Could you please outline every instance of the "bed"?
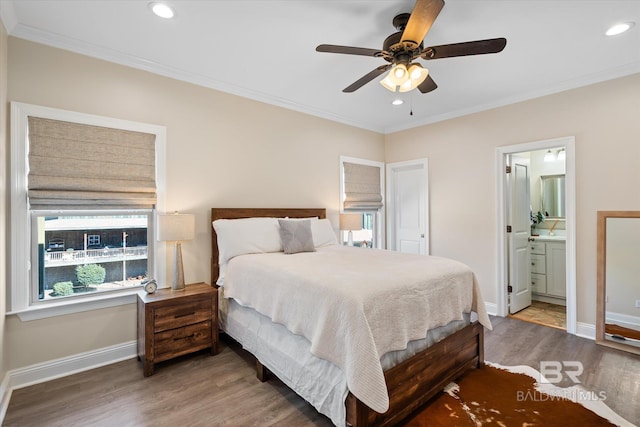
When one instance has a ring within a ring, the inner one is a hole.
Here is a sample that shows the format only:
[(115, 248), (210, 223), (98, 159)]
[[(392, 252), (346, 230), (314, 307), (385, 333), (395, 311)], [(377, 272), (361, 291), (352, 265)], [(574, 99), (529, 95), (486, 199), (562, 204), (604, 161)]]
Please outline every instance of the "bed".
[[(465, 313), (446, 323), (430, 329), (427, 336), (420, 339), (411, 336), (407, 344), (384, 353), (377, 361), (381, 370), (378, 376), (377, 366), (363, 363), (369, 356), (342, 357), (350, 349), (331, 349), (326, 355), (313, 346), (314, 339), (305, 337), (305, 330), (287, 325), (280, 317), (290, 315), (278, 309), (279, 305), (272, 302), (264, 303), (250, 291), (242, 292), (242, 279), (265, 289), (269, 283), (269, 293), (296, 294), (296, 307), (312, 297), (307, 295), (307, 284), (296, 287), (297, 282), (317, 281), (315, 272), (308, 279), (296, 274), (296, 267), (320, 258), (338, 263), (340, 258), (354, 257), (349, 263), (358, 264), (368, 249), (346, 248), (336, 245), (318, 246), (317, 242), (313, 253), (290, 256), (276, 250), (255, 250), (269, 253), (234, 256), (220, 226), (226, 220), (253, 218), (267, 218), (309, 219), (313, 225), (327, 222), (325, 209), (279, 209), (211, 208), (211, 222), (218, 221), (212, 230), (212, 282), (221, 284), (220, 312), (221, 328), (255, 356), (258, 378), (265, 381), (271, 372), (338, 425), (365, 426), (384, 426), (398, 424), (442, 390), (446, 384), (458, 377), (466, 370), (483, 365), (483, 325), (491, 327), (478, 288), (473, 276), (473, 306), (479, 320), (470, 321), (471, 314)], [(397, 343), (394, 329), (361, 341), (357, 326), (350, 325), (341, 331), (346, 341), (357, 340), (359, 352), (373, 341), (375, 347), (370, 353), (377, 356), (376, 348), (388, 348), (387, 341)], [(276, 270), (286, 270), (291, 280), (276, 280), (268, 277)], [(328, 322), (327, 328), (340, 329), (341, 322), (330, 323), (335, 316), (331, 315), (312, 325)], [(336, 297), (331, 307), (341, 305), (340, 301), (350, 300), (343, 295)], [(376, 323), (370, 312), (362, 324)], [(300, 305), (302, 310), (314, 311), (313, 305)], [(384, 394), (377, 389), (380, 376), (383, 382)], [(370, 277), (371, 289), (376, 290), (375, 277)], [(391, 255), (389, 251), (377, 251), (381, 257)], [(256, 245), (266, 244), (256, 235)], [(358, 325), (358, 315), (349, 319)], [(298, 288), (306, 289), (299, 295)], [(358, 361), (351, 364), (342, 360)], [(372, 305), (371, 312), (378, 312)], [(219, 239), (225, 243), (219, 247)], [(319, 333), (326, 334), (326, 328)]]

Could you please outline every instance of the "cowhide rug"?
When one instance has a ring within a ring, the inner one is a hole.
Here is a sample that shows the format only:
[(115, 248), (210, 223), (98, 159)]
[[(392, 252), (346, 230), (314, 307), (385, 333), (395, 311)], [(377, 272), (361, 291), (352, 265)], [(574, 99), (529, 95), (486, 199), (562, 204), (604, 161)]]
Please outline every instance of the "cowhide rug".
[(451, 383), (446, 387), (445, 391), (423, 410), (411, 418), (406, 425), (412, 427), (429, 427), (452, 426), (458, 427), (499, 426), (528, 426), (558, 427), (575, 426), (610, 426), (615, 425), (629, 427), (634, 425), (612, 411), (602, 400), (607, 397), (604, 393), (589, 391), (578, 385), (567, 388), (560, 388), (548, 383), (536, 370), (527, 366), (508, 367), (495, 364), (487, 364), (484, 368), (471, 370), (455, 383)]

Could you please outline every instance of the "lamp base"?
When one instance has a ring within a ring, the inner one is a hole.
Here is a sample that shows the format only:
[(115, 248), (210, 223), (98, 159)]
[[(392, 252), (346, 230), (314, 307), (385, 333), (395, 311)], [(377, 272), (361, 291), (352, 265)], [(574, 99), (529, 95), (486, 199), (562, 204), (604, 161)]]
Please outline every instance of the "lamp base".
[(174, 274), (174, 279), (172, 282), (171, 290), (180, 291), (185, 289), (185, 284), (183, 266), (182, 258), (181, 243), (177, 241), (176, 246), (176, 252)]

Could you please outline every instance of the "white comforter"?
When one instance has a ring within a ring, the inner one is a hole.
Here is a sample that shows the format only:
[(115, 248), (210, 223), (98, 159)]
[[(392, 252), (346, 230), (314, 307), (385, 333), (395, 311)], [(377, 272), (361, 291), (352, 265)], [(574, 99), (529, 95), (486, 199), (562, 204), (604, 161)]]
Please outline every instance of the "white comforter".
[(226, 298), (234, 298), (241, 304), (248, 306), (284, 325), (292, 332), (306, 337), (310, 341), (312, 355), (331, 361), (344, 371), (349, 389), (357, 398), (374, 410), (383, 413), (388, 409), (389, 400), (380, 359), (387, 352), (406, 348), (408, 341), (424, 338), (428, 330), (462, 318), (462, 312), (476, 311), (480, 324), (492, 328), (473, 272), (462, 263), (444, 258), (402, 254), (394, 252), (334, 245), (321, 248), (316, 252), (287, 255), (283, 253), (272, 253), (241, 255), (229, 261), (224, 285)]

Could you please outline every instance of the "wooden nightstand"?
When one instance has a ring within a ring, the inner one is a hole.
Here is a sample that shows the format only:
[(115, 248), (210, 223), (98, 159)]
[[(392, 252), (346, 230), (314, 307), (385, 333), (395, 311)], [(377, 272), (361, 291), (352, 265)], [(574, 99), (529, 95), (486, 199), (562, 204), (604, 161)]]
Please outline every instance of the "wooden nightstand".
[(154, 364), (163, 361), (210, 347), (212, 356), (217, 353), (218, 339), (217, 300), (217, 287), (213, 287), (205, 283), (199, 283), (186, 286), (185, 290), (175, 291), (168, 289), (160, 289), (152, 294), (139, 291), (137, 301), (138, 323), (138, 357), (142, 362), (145, 377), (152, 375), (154, 371)]

